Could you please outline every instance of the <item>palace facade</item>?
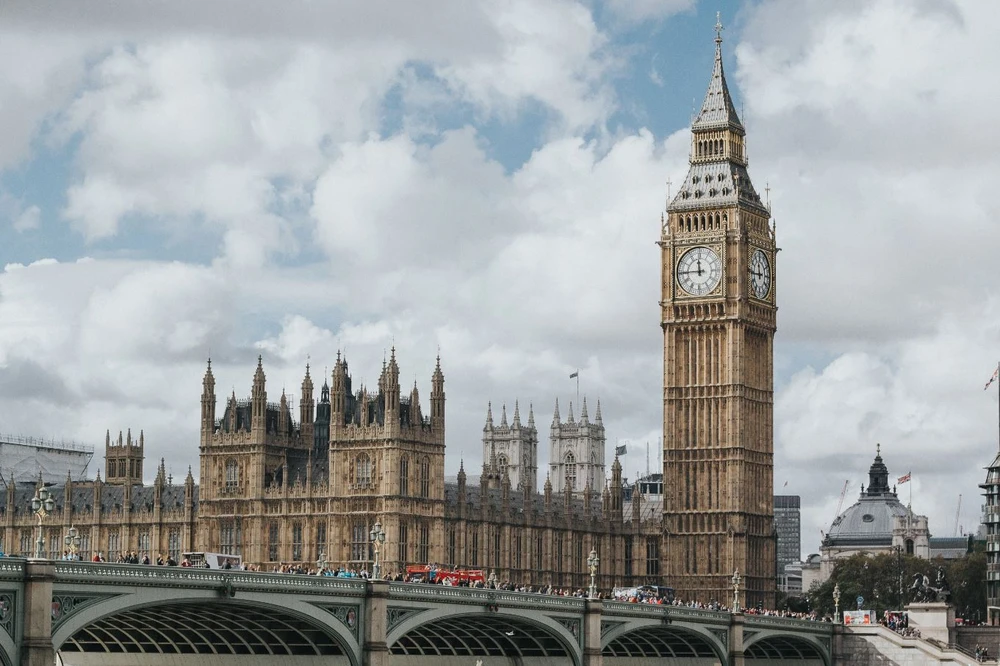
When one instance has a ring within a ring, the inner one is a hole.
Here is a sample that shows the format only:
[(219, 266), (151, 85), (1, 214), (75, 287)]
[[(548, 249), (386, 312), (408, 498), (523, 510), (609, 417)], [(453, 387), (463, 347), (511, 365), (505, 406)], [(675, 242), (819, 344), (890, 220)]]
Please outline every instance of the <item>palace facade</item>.
[[(219, 406), (210, 361), (204, 376), (201, 404), (200, 483), (196, 484), (190, 469), (182, 485), (167, 476), (162, 460), (152, 486), (143, 485), (144, 435), (106, 436), (104, 479), (50, 486), (57, 507), (44, 523), (47, 556), (61, 557), (65, 533), (74, 525), (81, 536), (81, 557), (89, 558), (98, 551), (111, 560), (124, 550), (178, 558), (186, 551), (229, 552), (266, 569), (289, 563), (313, 567), (322, 559), (332, 566), (371, 570), (374, 556), (368, 533), (378, 520), (387, 536), (380, 555), (383, 574), (402, 570), (408, 564), (429, 562), (494, 570), (501, 579), (579, 588), (588, 585), (587, 556), (595, 548), (601, 557), (600, 582), (603, 587), (643, 582), (663, 584), (660, 562), (661, 525), (658, 517), (642, 523), (624, 519), (621, 465), (615, 460), (609, 485), (555, 493), (548, 478), (540, 495), (527, 478), (515, 488), (508, 470), (493, 459), (485, 464), (478, 486), (468, 486), (463, 467), (455, 484), (444, 483), (445, 395), (440, 359), (431, 378), (429, 413), (424, 414), (417, 388), (402, 394), (395, 350), (383, 368), (376, 389), (354, 388), (346, 359), (337, 356), (330, 385), (325, 382), (316, 401), (308, 365), (302, 383), (298, 419), (294, 418), (284, 392), (277, 403), (268, 400), (263, 362), (259, 358), (248, 399), (230, 396)], [(4, 545), (10, 553), (32, 555), (38, 523), (28, 507), (37, 483), (10, 484), (4, 497)], [(634, 493), (629, 515), (641, 515), (642, 494)]]

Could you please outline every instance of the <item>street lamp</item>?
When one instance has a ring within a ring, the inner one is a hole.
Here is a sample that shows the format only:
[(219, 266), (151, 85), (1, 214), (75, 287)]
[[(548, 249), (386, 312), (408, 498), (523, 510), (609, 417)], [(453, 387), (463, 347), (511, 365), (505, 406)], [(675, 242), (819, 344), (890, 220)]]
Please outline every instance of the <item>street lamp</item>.
[(840, 588), (839, 587), (839, 583), (836, 583), (833, 592), (833, 597), (835, 605), (835, 616), (834, 620), (839, 622), (839, 603), (841, 596)]
[(317, 563), (317, 575), (323, 575), (323, 573), (327, 568), (328, 564), (325, 552), (321, 552), (318, 557)]
[(596, 549), (592, 549), (590, 552), (586, 562), (590, 573), (590, 578), (589, 599), (596, 599), (596, 583), (595, 579), (597, 570), (600, 562)]
[(31, 509), (38, 518), (38, 536), (36, 542), (36, 559), (45, 559), (44, 547), (43, 522), (48, 515), (54, 511), (55, 506), (55, 502), (50, 493), (44, 486), (40, 478), (39, 481), (39, 486), (36, 490), (36, 494), (30, 503)]
[(68, 531), (68, 533), (64, 538), (64, 543), (70, 556), (69, 560), (75, 560), (79, 559), (78, 554), (79, 549), (83, 539), (79, 536), (78, 531), (75, 526), (71, 526)]
[(497, 578), (495, 570), (490, 572), (487, 581), (489, 589), (497, 589)]
[(379, 521), (376, 521), (369, 535), (373, 545), (374, 557), (372, 572), (372, 578), (376, 580), (380, 578), (380, 568), (379, 557), (381, 545), (385, 543), (386, 536)]
[(739, 612), (740, 608), (739, 601), (739, 590), (741, 579), (738, 569), (736, 569), (731, 580), (733, 585), (734, 595), (732, 612), (735, 613)]

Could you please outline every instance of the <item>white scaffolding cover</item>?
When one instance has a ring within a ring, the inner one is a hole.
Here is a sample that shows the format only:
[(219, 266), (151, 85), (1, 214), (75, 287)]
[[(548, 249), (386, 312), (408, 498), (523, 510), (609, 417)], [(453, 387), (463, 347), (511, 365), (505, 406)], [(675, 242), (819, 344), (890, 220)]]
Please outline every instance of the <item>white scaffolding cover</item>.
[(61, 483), (65, 481), (68, 473), (74, 481), (87, 479), (87, 469), (94, 453), (93, 447), (71, 442), (58, 442), (28, 437), (4, 435), (0, 433), (0, 475), (5, 482), (37, 481), (40, 472), (44, 483)]

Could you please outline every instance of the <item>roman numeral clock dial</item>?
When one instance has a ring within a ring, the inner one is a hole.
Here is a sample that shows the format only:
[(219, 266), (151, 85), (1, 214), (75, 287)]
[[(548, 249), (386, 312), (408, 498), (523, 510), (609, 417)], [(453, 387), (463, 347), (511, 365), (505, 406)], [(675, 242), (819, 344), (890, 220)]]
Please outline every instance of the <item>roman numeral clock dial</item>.
[(722, 265), (719, 255), (712, 248), (700, 246), (689, 250), (682, 255), (676, 266), (676, 281), (683, 291), (692, 296), (704, 296), (715, 290), (721, 280), (722, 272)]
[(755, 297), (762, 300), (768, 296), (771, 284), (771, 270), (769, 261), (766, 254), (762, 250), (758, 249), (752, 253), (749, 265), (749, 278), (752, 291)]

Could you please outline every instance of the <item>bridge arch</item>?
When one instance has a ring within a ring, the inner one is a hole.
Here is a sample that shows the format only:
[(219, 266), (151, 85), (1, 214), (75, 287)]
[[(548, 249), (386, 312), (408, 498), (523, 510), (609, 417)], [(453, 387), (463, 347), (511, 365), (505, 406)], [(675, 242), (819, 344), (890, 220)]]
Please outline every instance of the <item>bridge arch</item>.
[(323, 609), (297, 600), (283, 599), (279, 605), (268, 594), (242, 593), (236, 600), (203, 590), (172, 590), (154, 589), (113, 597), (87, 606), (67, 617), (53, 633), (53, 645), (65, 664), (112, 666), (134, 662), (134, 655), (143, 654), (148, 663), (155, 664), (156, 654), (170, 660), (175, 655), (195, 655), (202, 666), (220, 663), (234, 656), (270, 658), (281, 656), (284, 664), (340, 664), (344, 666), (361, 666), (360, 648), (347, 627)]
[(606, 632), (602, 639), (602, 653), (604, 666), (617, 666), (632, 663), (638, 658), (666, 659), (679, 660), (687, 666), (712, 666), (716, 664), (727, 666), (729, 662), (728, 647), (721, 642), (719, 638), (700, 626), (685, 623), (648, 620), (634, 620)]
[(563, 663), (573, 666), (582, 666), (579, 632), (583, 628), (573, 619), (569, 619), (568, 625), (578, 627), (576, 636), (569, 627), (539, 612), (517, 609), (476, 612), (467, 607), (457, 609), (443, 608), (428, 609), (417, 613), (397, 625), (387, 634), (387, 643), (391, 656), (406, 656), (407, 664), (443, 666), (454, 656), (454, 664), (468, 665), (468, 657), (483, 658), (484, 664), (512, 662), (525, 665)]
[(782, 666), (832, 666), (828, 649), (814, 637), (807, 634), (794, 634), (775, 632), (763, 632), (744, 642), (744, 658), (749, 666), (763, 666), (768, 663), (780, 664)]

